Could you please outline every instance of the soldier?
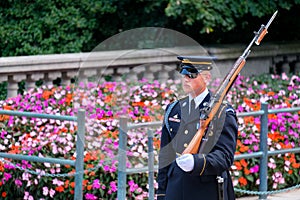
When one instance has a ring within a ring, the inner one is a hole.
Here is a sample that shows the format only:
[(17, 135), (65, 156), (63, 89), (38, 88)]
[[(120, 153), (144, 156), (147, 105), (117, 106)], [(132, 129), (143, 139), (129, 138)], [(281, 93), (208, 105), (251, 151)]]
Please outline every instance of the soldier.
[(161, 142), (161, 147), (159, 155), (159, 168), (157, 180), (158, 184), (157, 199), (160, 200), (235, 200), (235, 195), (229, 170), (234, 160), (234, 155), (236, 148), (237, 133), (238, 131), (237, 121), (235, 112), (231, 106), (227, 104), (221, 107), (218, 114), (211, 122), (212, 124), (207, 131), (201, 142), (200, 149), (198, 154), (182, 154), (197, 131), (200, 125), (200, 118), (201, 110), (206, 106), (205, 102), (209, 102), (212, 95), (207, 86), (211, 79), (212, 57), (199, 57), (191, 56), (189, 57), (178, 57), (181, 63), (178, 69), (182, 77), (182, 87), (187, 96), (168, 105), (166, 111), (162, 129)]

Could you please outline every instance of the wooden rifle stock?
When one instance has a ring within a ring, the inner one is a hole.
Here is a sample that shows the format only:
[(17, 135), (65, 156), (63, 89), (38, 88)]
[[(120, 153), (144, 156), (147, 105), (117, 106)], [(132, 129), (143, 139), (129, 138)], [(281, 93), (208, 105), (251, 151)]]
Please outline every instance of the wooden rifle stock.
[(216, 92), (210, 100), (207, 106), (202, 111), (202, 116), (200, 116), (200, 128), (199, 128), (189, 144), (183, 152), (182, 154), (197, 154), (199, 150), (202, 139), (205, 134), (207, 128), (208, 128), (209, 124), (217, 113), (225, 97), (244, 66), (246, 62), (246, 59), (250, 53), (250, 49), (255, 42), (258, 46), (261, 41), (266, 34), (269, 26), (277, 14), (277, 10), (273, 15), (268, 22), (266, 26), (262, 25), (259, 31), (255, 32), (255, 36), (243, 53), (237, 60), (233, 66), (233, 67), (225, 77), (221, 84), (216, 91)]

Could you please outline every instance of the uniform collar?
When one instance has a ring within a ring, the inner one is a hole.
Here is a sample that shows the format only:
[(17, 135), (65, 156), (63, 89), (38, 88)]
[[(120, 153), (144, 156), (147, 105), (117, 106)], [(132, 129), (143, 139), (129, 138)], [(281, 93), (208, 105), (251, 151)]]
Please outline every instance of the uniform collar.
[[(204, 99), (209, 93), (208, 89), (206, 88), (203, 92), (196, 97), (194, 99), (196, 107), (197, 107), (201, 104)], [(189, 102), (193, 99), (190, 94), (189, 97)]]

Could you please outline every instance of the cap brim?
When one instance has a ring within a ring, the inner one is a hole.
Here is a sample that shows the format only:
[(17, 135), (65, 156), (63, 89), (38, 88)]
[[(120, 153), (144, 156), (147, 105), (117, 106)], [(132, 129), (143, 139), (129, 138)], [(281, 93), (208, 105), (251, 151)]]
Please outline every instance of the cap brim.
[(195, 66), (189, 65), (182, 65), (179, 70), (179, 73), (184, 75), (197, 74), (199, 73), (199, 70), (194, 67)]
[(188, 75), (193, 74), (189, 72), (185, 69), (182, 69), (180, 72), (180, 74), (184, 75)]

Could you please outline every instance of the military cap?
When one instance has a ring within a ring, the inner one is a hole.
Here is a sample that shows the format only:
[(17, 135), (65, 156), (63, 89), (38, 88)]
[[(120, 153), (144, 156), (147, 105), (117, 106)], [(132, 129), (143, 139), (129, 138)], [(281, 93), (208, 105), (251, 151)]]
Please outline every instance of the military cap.
[(202, 56), (179, 56), (177, 57), (181, 62), (178, 68), (176, 69), (178, 70), (180, 74), (192, 76), (196, 76), (198, 74), (203, 70), (210, 70), (212, 69), (213, 61), (216, 60), (216, 57)]

